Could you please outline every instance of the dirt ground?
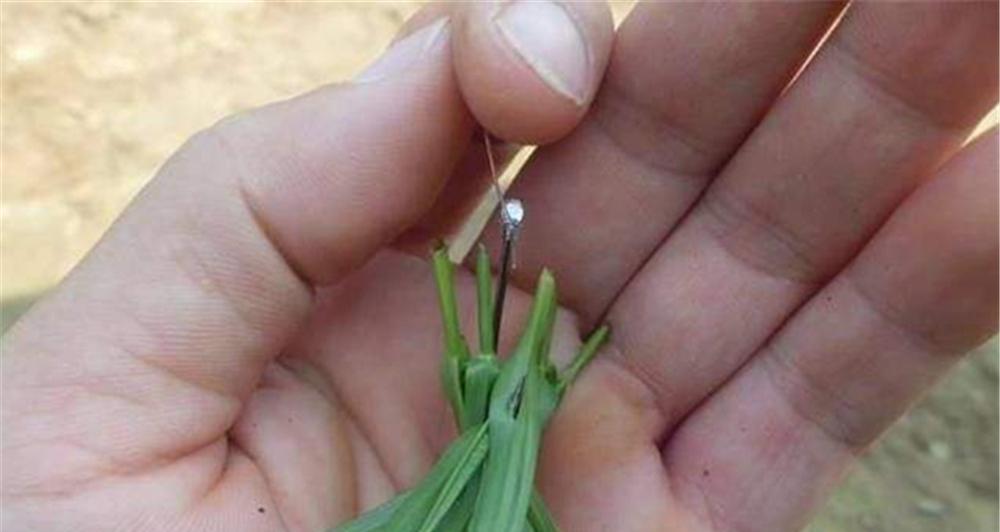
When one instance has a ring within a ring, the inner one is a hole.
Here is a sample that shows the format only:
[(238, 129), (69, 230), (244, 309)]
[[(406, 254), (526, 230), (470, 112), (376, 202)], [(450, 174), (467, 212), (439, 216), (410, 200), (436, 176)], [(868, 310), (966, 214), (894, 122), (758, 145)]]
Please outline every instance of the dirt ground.
[[(374, 57), (417, 5), (385, 2), (325, 4), (7, 4), (0, 6), (2, 37), (2, 120), (0, 206), (0, 292), (3, 329), (79, 260), (167, 155), (193, 132), (236, 110), (296, 94), (320, 84), (347, 78)], [(885, 437), (866, 457), (810, 527), (809, 531), (997, 531), (998, 433), (997, 340), (979, 349)], [(621, 18), (628, 5), (616, 4), (616, 17)]]

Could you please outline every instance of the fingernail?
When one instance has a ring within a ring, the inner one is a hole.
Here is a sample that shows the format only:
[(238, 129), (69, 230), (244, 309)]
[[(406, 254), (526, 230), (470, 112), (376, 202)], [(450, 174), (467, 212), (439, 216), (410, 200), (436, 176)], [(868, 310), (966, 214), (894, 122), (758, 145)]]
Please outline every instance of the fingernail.
[(579, 104), (585, 101), (589, 78), (589, 64), (588, 50), (583, 35), (571, 15), (559, 4), (547, 1), (516, 0), (501, 9), (495, 19), (499, 32), (512, 48), (537, 74), (552, 89)]
[(364, 83), (383, 79), (397, 74), (408, 69), (429, 52), (437, 48), (446, 42), (449, 26), (447, 17), (436, 21), (396, 42), (379, 58), (355, 77), (354, 82)]

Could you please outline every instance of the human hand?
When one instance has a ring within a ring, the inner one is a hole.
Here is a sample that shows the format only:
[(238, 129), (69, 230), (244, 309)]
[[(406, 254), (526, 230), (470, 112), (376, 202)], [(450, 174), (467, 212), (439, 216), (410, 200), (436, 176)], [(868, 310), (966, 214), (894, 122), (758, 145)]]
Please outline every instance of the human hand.
[[(555, 268), (565, 308), (555, 348), (564, 357), (601, 315), (615, 327), (613, 341), (571, 392), (547, 432), (539, 484), (565, 530), (737, 529), (780, 530), (799, 526), (857, 454), (963, 352), (990, 334), (996, 322), (996, 136), (966, 149), (941, 170), (938, 165), (957, 151), (965, 133), (996, 99), (996, 8), (990, 4), (930, 7), (856, 5), (798, 82), (775, 104), (775, 98), (836, 13), (836, 6), (758, 4), (687, 6), (652, 4), (638, 7), (617, 37), (615, 56), (594, 108), (570, 137), (537, 152), (512, 193), (527, 202), (529, 221), (518, 251), (518, 283), (526, 290), (541, 264)], [(472, 144), (469, 107), (487, 128), (510, 141), (553, 141), (577, 123), (595, 90), (612, 40), (606, 13), (590, 5), (567, 5), (586, 37), (589, 53), (540, 78), (489, 24), (489, 6), (462, 8), (422, 55), (360, 83), (333, 87), (223, 123), (193, 140), (171, 160), (82, 265), (5, 337), (3, 424), (5, 523), (17, 529), (317, 530), (351, 516), (418, 480), (453, 433), (437, 381), (438, 320), (429, 268), (400, 249), (423, 249), (482, 186), (482, 153)], [(429, 28), (394, 49), (418, 50), (439, 28), (427, 12), (410, 26)], [(556, 44), (520, 39), (521, 53), (566, 52)], [(515, 290), (510, 310), (523, 313), (527, 296)], [(559, 13), (534, 13), (521, 21), (559, 20)]]

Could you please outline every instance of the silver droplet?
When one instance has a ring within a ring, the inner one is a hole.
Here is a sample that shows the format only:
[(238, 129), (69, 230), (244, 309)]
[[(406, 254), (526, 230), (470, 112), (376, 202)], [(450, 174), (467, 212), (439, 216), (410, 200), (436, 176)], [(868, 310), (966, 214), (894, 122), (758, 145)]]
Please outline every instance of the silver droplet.
[(518, 227), (523, 223), (525, 212), (522, 202), (518, 199), (513, 198), (504, 200), (503, 210), (504, 208), (504, 220), (514, 228)]

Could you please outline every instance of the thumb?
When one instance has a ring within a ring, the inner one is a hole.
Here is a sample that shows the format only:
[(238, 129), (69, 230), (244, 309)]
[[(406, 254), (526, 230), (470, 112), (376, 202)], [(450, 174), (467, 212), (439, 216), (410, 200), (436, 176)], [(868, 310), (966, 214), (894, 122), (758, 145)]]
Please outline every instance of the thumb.
[(386, 54), (352, 83), (329, 87), (221, 122), (188, 142), (160, 171), (85, 260), (54, 293), (25, 316), (6, 336), (2, 361), (4, 448), (10, 463), (49, 463), (44, 457), (59, 456), (59, 469), (17, 468), (3, 472), (5, 489), (31, 491), (54, 479), (81, 481), (107, 472), (110, 458), (117, 472), (132, 471), (199, 449), (218, 439), (231, 426), (265, 365), (294, 333), (310, 305), (313, 285), (333, 282), (362, 263), (421, 214), (433, 200), (470, 138), (472, 123), (451, 72), (448, 20), (440, 19), (396, 42)]
[(352, 83), (325, 89), (230, 120), (211, 131), (205, 155), (188, 173), (197, 173), (211, 163), (220, 150), (230, 153), (228, 174), (235, 176), (249, 208), (279, 251), (307, 281), (318, 284), (330, 282), (357, 266), (416, 219), (430, 206), (469, 141), (472, 123), (451, 74), (448, 50), (451, 30), (448, 19), (440, 18), (397, 42)]

